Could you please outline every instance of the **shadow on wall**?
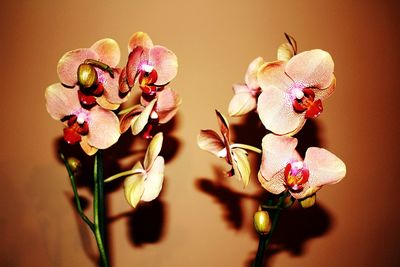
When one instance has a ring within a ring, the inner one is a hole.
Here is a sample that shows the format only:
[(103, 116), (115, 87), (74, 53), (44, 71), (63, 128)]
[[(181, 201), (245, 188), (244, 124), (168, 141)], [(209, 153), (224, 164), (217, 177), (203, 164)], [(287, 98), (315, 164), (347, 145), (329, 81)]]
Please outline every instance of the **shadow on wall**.
[[(266, 267), (268, 266), (273, 256), (283, 251), (287, 251), (296, 256), (301, 256), (305, 250), (304, 248), (308, 240), (324, 234), (329, 230), (332, 224), (332, 219), (328, 212), (319, 204), (307, 209), (303, 209), (296, 204), (292, 208), (283, 211), (277, 227), (274, 233), (264, 261)], [(226, 177), (221, 178), (224, 170), (214, 167), (215, 175), (215, 179), (203, 178), (196, 179), (196, 187), (202, 192), (212, 197), (222, 208), (224, 212), (223, 217), (230, 227), (237, 230), (243, 228), (244, 216), (242, 201), (249, 200), (254, 202), (256, 207), (267, 199), (271, 199), (273, 195), (262, 188), (258, 194), (249, 194), (233, 191), (230, 187), (225, 184)], [(253, 112), (247, 115), (240, 124), (231, 125), (235, 138), (231, 143), (242, 143), (261, 148), (261, 139), (269, 132), (261, 123), (257, 114)], [(319, 128), (316, 122), (312, 120), (308, 120), (304, 127), (296, 136), (298, 140), (297, 150), (303, 158), (307, 149), (312, 146), (321, 147), (321, 138), (318, 136)], [(257, 248), (250, 255), (246, 265), (251, 266), (256, 254)], [(253, 171), (252, 180), (257, 182), (257, 174), (258, 170)], [(252, 230), (254, 238), (258, 240), (257, 234)], [(260, 155), (258, 161), (262, 158)]]
[[(114, 222), (121, 219), (126, 219), (130, 240), (133, 245), (138, 247), (148, 243), (156, 243), (160, 241), (164, 233), (164, 229), (166, 214), (166, 204), (161, 200), (162, 196), (162, 191), (160, 195), (157, 199), (150, 202), (141, 202), (136, 208), (107, 219), (107, 228)], [(126, 170), (121, 167), (119, 162), (125, 158), (133, 159), (130, 166), (133, 166), (135, 162), (143, 160), (147, 145), (149, 141), (145, 140), (139, 140), (139, 149), (132, 149), (132, 147), (140, 137), (132, 135), (128, 129), (128, 132), (121, 135), (119, 141), (103, 153), (104, 167), (104, 178)], [(78, 189), (87, 188), (93, 195), (93, 174), (94, 158), (85, 154), (79, 145), (68, 145), (62, 137), (55, 140), (54, 145), (54, 153), (61, 164), (64, 164), (58, 153), (63, 153), (66, 158), (74, 157), (80, 161), (81, 167), (79, 171), (76, 175), (76, 182)], [(164, 157), (166, 164), (174, 158), (181, 146), (180, 141), (169, 134), (177, 127), (177, 119), (175, 116), (168, 124), (160, 126), (158, 130), (164, 132), (164, 138), (163, 145), (160, 155)], [(76, 218), (81, 238), (82, 245), (86, 254), (93, 262), (97, 262), (98, 258), (96, 249), (90, 245), (92, 241), (93, 237), (87, 225), (83, 222), (76, 211)], [(105, 189), (105, 196), (113, 191), (120, 190), (123, 195), (122, 186), (124, 179), (118, 179), (106, 184)], [(91, 199), (79, 196), (83, 210), (86, 211), (91, 205)], [(75, 209), (75, 202), (71, 187), (71, 191), (66, 194), (72, 209)], [(110, 255), (112, 253), (113, 248), (109, 247)], [(108, 207), (106, 199), (106, 211)], [(65, 174), (67, 177), (67, 170)]]

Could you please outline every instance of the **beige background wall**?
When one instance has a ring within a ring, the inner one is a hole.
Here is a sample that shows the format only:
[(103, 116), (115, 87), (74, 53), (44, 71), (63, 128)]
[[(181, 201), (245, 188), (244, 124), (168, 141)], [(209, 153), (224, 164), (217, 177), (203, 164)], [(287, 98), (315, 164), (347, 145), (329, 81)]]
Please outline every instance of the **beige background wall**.
[[(57, 149), (62, 132), (61, 124), (51, 119), (46, 112), (44, 104), (44, 89), (57, 80), (56, 65), (62, 53), (76, 48), (89, 46), (97, 40), (106, 37), (114, 38), (120, 44), (124, 61), (127, 55), (126, 44), (133, 31), (148, 32), (155, 43), (165, 45), (178, 55), (180, 65), (178, 77), (172, 83), (179, 91), (183, 99), (183, 105), (173, 125), (169, 127), (168, 145), (164, 152), (168, 157), (165, 186), (160, 199), (133, 212), (125, 202), (118, 182), (113, 186), (108, 194), (109, 216), (113, 218), (109, 225), (110, 241), (113, 266), (248, 266), (257, 248), (257, 238), (252, 229), (252, 214), (256, 207), (255, 198), (261, 191), (254, 176), (249, 188), (243, 191), (237, 181), (222, 179), (223, 161), (197, 148), (196, 136), (201, 128), (216, 128), (215, 107), (225, 113), (232, 94), (231, 84), (243, 81), (245, 69), (250, 61), (257, 56), (274, 60), (276, 47), (284, 40), (283, 31), (295, 35), (301, 51), (318, 48), (330, 51), (335, 61), (335, 71), (338, 83), (336, 92), (325, 104), (325, 111), (315, 123), (308, 123), (303, 137), (312, 145), (318, 144), (334, 152), (347, 163), (348, 175), (340, 184), (321, 190), (318, 197), (319, 206), (307, 211), (294, 211), (284, 215), (274, 242), (274, 254), (268, 259), (267, 266), (399, 266), (398, 242), (400, 238), (397, 196), (400, 185), (398, 166), (399, 162), (399, 61), (399, 5), (396, 0), (364, 1), (273, 0), (229, 1), (103, 1), (35, 1), (22, 0), (4, 2), (0, 11), (1, 43), (1, 90), (0, 225), (0, 266), (95, 266), (93, 259), (94, 244), (73, 210), (69, 200), (71, 191), (64, 167), (57, 159)], [(142, 147), (140, 140), (132, 141), (128, 135), (123, 143), (106, 152), (108, 173), (118, 170), (112, 163), (120, 150), (125, 158), (120, 163), (127, 167), (137, 158), (129, 156)], [(253, 131), (256, 127), (237, 127), (237, 141), (248, 142), (242, 131)], [(90, 196), (86, 181), (82, 178), (80, 191), (84, 197)], [(234, 126), (240, 120), (229, 120)]]

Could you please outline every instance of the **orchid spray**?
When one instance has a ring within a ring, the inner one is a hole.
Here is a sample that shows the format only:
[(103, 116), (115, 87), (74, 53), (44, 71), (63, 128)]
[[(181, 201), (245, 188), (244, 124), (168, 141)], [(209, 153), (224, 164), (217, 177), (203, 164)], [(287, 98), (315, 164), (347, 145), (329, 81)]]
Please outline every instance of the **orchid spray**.
[(216, 111), (217, 119), (222, 137), (216, 132), (212, 130), (202, 130), (198, 136), (198, 143), (199, 147), (225, 160), (231, 167), (226, 176), (235, 176), (246, 188), (251, 176), (251, 165), (248, 158), (248, 151), (258, 153), (261, 157), (261, 163), (258, 173), (258, 179), (261, 186), (270, 193), (271, 198), (263, 200), (258, 209), (254, 214), (254, 226), (259, 236), (259, 245), (253, 265), (257, 267), (262, 266), (264, 255), (278, 222), (281, 211), (291, 207), (297, 200), (303, 208), (311, 207), (315, 204), (317, 191), (325, 185), (337, 183), (346, 175), (346, 167), (344, 162), (332, 153), (323, 148), (309, 147), (303, 159), (296, 150), (298, 139), (292, 136), (300, 131), (308, 119), (316, 119), (323, 111), (323, 101), (335, 91), (336, 82), (334, 71), (334, 62), (328, 52), (318, 49), (298, 53), (297, 44), (294, 38), (285, 33), (287, 42), (279, 46), (276, 60), (266, 61), (259, 56), (249, 64), (245, 76), (245, 84), (233, 84), (234, 95), (229, 104), (228, 111), (230, 116), (242, 116), (251, 112), (256, 112), (261, 122), (265, 126), (267, 133), (260, 141), (261, 148), (245, 144), (235, 143), (231, 138), (228, 121), (221, 112)]
[[(64, 54), (58, 62), (57, 71), (60, 81), (47, 87), (45, 92), (46, 108), (51, 117), (60, 121), (64, 125), (63, 132), (63, 138), (70, 145), (79, 145), (88, 156), (94, 156), (93, 185), (93, 216), (92, 220), (84, 214), (78, 193), (75, 177), (79, 167), (79, 162), (73, 159), (65, 157), (61, 150), (60, 155), (68, 172), (78, 213), (93, 233), (97, 243), (101, 266), (105, 267), (109, 266), (105, 231), (106, 217), (104, 187), (106, 182), (110, 182), (118, 178), (125, 177), (124, 186), (124, 193), (128, 204), (134, 208), (142, 201), (152, 201), (158, 196), (162, 188), (164, 176), (164, 160), (160, 153), (163, 142), (163, 133), (159, 126), (171, 120), (177, 112), (181, 100), (178, 93), (168, 85), (177, 76), (178, 64), (176, 55), (166, 47), (155, 45), (147, 34), (142, 32), (132, 34), (128, 44), (129, 56), (126, 65), (122, 68), (117, 67), (120, 61), (120, 47), (114, 40), (107, 38), (98, 41), (88, 48), (82, 48), (70, 51)], [(114, 175), (104, 180), (103, 159), (103, 151), (118, 142), (122, 134), (130, 128), (133, 135), (140, 135), (149, 141), (143, 163), (139, 162), (134, 165), (132, 169)], [(130, 97), (133, 90), (140, 92), (139, 103), (124, 109), (120, 108)]]

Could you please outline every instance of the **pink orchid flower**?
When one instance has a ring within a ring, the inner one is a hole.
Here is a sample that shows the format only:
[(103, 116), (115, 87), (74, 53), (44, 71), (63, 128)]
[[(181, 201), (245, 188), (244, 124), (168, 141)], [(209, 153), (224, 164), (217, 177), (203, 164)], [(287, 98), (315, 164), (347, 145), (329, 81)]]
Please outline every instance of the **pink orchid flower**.
[(59, 78), (62, 84), (68, 87), (74, 88), (78, 88), (78, 96), (82, 105), (89, 107), (98, 104), (107, 109), (115, 109), (127, 99), (121, 96), (119, 90), (119, 82), (120, 69), (115, 68), (120, 60), (120, 50), (118, 44), (113, 40), (108, 38), (97, 41), (89, 48), (82, 48), (70, 51), (64, 54), (58, 62), (57, 70)]
[(98, 149), (105, 149), (116, 143), (120, 135), (118, 117), (111, 111), (96, 105), (89, 110), (82, 107), (78, 98), (78, 87), (68, 89), (58, 83), (48, 86), (45, 93), (46, 106), (47, 110), (51, 117), (57, 120), (61, 120), (66, 126), (64, 129), (64, 139), (70, 144), (75, 144), (79, 142), (84, 151), (89, 155), (93, 155)]
[(131, 171), (132, 175), (128, 176), (124, 181), (124, 191), (126, 200), (132, 207), (136, 207), (140, 200), (147, 202), (151, 201), (158, 197), (161, 191), (164, 178), (164, 158), (159, 155), (162, 147), (163, 139), (162, 133), (160, 132), (154, 136), (147, 149), (144, 159), (144, 163), (138, 162), (135, 164)]
[(304, 161), (295, 149), (297, 145), (297, 139), (292, 137), (267, 134), (262, 141), (262, 161), (260, 171), (258, 177), (261, 184), (266, 190), (274, 194), (279, 194), (288, 190), (293, 197), (297, 199), (303, 199), (309, 197), (319, 190), (322, 186), (339, 182), (346, 175), (346, 167), (343, 161), (330, 152), (324, 149), (315, 147), (311, 147), (306, 150)]
[(292, 135), (296, 133), (301, 129), (308, 118), (317, 118), (323, 110), (322, 101), (326, 98), (331, 95), (335, 88), (336, 80), (333, 73), (334, 67), (333, 61), (329, 53), (322, 50), (315, 49), (298, 54), (292, 57), (288, 62), (282, 61), (277, 61), (265, 64), (259, 71), (257, 76), (262, 92), (258, 98), (257, 109), (260, 119), (266, 128), (276, 134), (283, 135)]
[(230, 116), (241, 116), (255, 109), (257, 105), (256, 103), (258, 95), (261, 93), (261, 89), (258, 83), (257, 74), (259, 69), (265, 62), (263, 58), (257, 56), (249, 65), (245, 75), (245, 84), (234, 84), (233, 87), (234, 95), (229, 104), (228, 112)]
[(176, 55), (171, 51), (163, 46), (155, 45), (147, 34), (143, 32), (136, 32), (130, 39), (128, 47), (129, 52), (129, 56), (127, 64), (123, 70), (120, 79), (120, 90), (122, 93), (126, 93), (138, 82), (140, 88), (144, 94), (154, 95), (159, 88), (161, 88), (167, 84), (177, 75), (178, 63)]
[(140, 102), (142, 103), (133, 107), (121, 117), (121, 132), (125, 132), (131, 127), (132, 132), (135, 136), (141, 132), (145, 132), (143, 134), (144, 138), (152, 138), (152, 133), (155, 127), (160, 124), (164, 124), (171, 120), (176, 114), (181, 103), (181, 99), (177, 92), (173, 89), (168, 87), (159, 91), (153, 96), (149, 96), (151, 101), (146, 100), (146, 95), (142, 96)]
[(227, 163), (232, 166), (230, 171), (227, 172), (228, 176), (232, 176), (236, 174), (238, 179), (241, 181), (244, 187), (248, 185), (250, 177), (250, 164), (248, 159), (246, 150), (235, 146), (235, 144), (231, 144), (230, 137), (230, 133), (228, 121), (226, 119), (220, 112), (216, 110), (216, 113), (218, 122), (222, 136), (222, 138), (214, 131), (209, 129), (205, 130), (201, 130), (197, 140), (198, 146), (202, 149), (207, 151), (221, 158), (225, 158)]

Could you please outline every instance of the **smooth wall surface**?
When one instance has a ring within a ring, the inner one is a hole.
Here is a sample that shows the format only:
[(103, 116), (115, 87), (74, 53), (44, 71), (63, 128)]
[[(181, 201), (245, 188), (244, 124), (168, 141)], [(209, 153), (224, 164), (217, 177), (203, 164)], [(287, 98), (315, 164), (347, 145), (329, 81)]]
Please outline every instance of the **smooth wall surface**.
[[(62, 125), (47, 114), (44, 101), (44, 89), (57, 80), (56, 65), (63, 53), (76, 48), (89, 46), (100, 38), (113, 37), (120, 45), (122, 53), (121, 67), (126, 61), (128, 38), (136, 31), (146, 31), (156, 44), (164, 45), (175, 52), (179, 59), (179, 74), (172, 84), (182, 96), (183, 103), (177, 117), (168, 128), (168, 143), (163, 152), (167, 159), (164, 189), (159, 199), (134, 211), (126, 204), (120, 183), (113, 184), (108, 193), (109, 241), (113, 266), (249, 266), (257, 247), (257, 238), (252, 228), (252, 215), (258, 205), (255, 198), (263, 193), (254, 174), (250, 187), (243, 191), (237, 180), (223, 178), (224, 163), (196, 146), (196, 137), (200, 129), (217, 127), (214, 108), (226, 114), (233, 83), (242, 82), (247, 65), (258, 55), (270, 61), (276, 57), (276, 49), (284, 40), (283, 32), (288, 32), (297, 39), (300, 51), (320, 48), (330, 52), (334, 59), (338, 90), (325, 103), (325, 110), (317, 121), (307, 123), (302, 138), (312, 145), (320, 145), (332, 151), (346, 162), (348, 170), (346, 178), (339, 184), (324, 188), (318, 195), (319, 205), (309, 210), (293, 210), (284, 214), (273, 242), (266, 266), (360, 266), (400, 266), (398, 250), (400, 237), (397, 195), (400, 184), (398, 167), (399, 133), (398, 121), (399, 109), (399, 5), (396, 0), (363, 1), (273, 0), (229, 1), (103, 1), (33, 1), (21, 0), (2, 3), (0, 14), (1, 26), (1, 107), (0, 208), (0, 265), (9, 267), (32, 266), (95, 266), (96, 249), (88, 230), (79, 220), (70, 201), (71, 191), (65, 169), (57, 157), (62, 131)], [(123, 138), (124, 144), (115, 146), (106, 153), (106, 171), (110, 174), (130, 166), (142, 156), (136, 152), (143, 148), (143, 142), (128, 135)], [(239, 119), (230, 119), (237, 141), (258, 145), (263, 133), (263, 128), (241, 123)], [(89, 176), (79, 180), (81, 195), (90, 200)], [(257, 172), (257, 156), (252, 154), (253, 174)]]

